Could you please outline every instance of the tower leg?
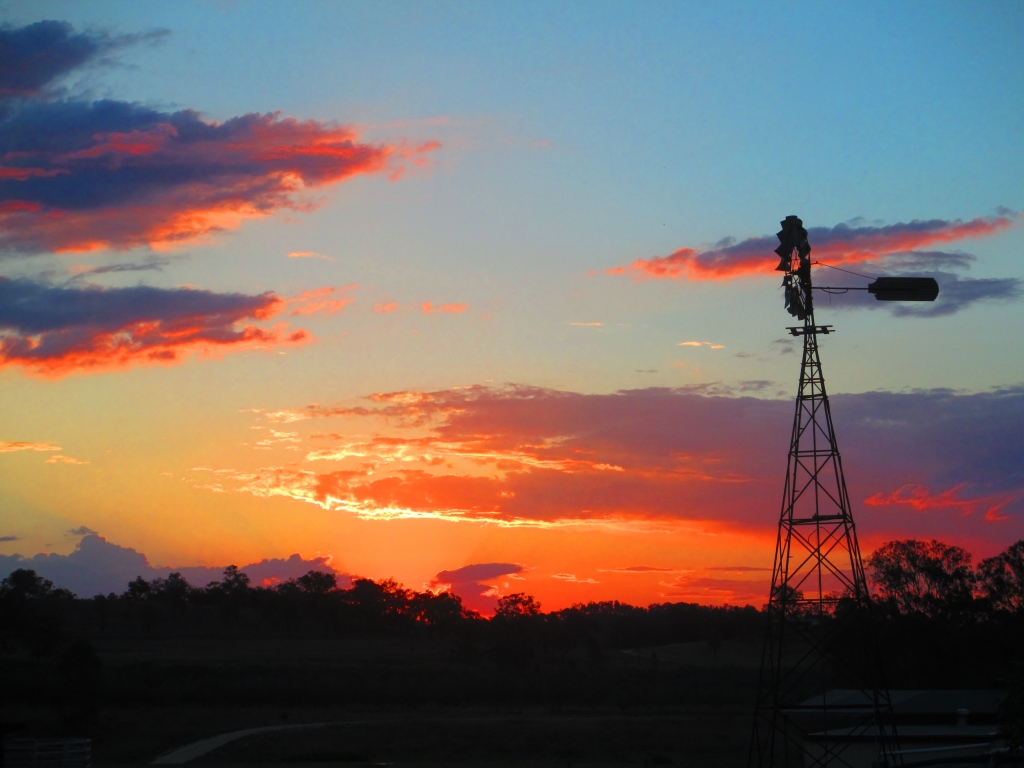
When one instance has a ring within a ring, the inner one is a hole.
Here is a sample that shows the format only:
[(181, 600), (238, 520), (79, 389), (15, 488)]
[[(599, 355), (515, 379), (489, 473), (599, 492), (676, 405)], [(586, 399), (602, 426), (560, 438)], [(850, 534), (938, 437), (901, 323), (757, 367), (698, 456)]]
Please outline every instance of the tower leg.
[(780, 517), (771, 588), (766, 613), (767, 624), (748, 760), (748, 766), (848, 766), (862, 763), (865, 749), (875, 752), (871, 760), (887, 766), (900, 764), (890, 695), (884, 681), (881, 653), (872, 627), (870, 599), (820, 361), (817, 335), (830, 333), (830, 327), (814, 325), (813, 308), (808, 306), (804, 326), (789, 329), (794, 336), (803, 336), (803, 354)]

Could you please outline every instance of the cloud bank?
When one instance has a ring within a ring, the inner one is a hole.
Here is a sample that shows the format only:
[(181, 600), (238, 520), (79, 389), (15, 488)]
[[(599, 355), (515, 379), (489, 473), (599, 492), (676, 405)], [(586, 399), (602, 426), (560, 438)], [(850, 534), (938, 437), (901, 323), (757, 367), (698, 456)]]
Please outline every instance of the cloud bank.
[[(81, 597), (91, 597), (98, 594), (121, 593), (125, 591), (129, 582), (140, 576), (144, 579), (166, 578), (171, 572), (178, 572), (194, 586), (201, 587), (212, 581), (220, 581), (225, 566), (211, 567), (198, 566), (174, 568), (152, 566), (145, 555), (131, 548), (118, 546), (93, 532), (87, 532), (70, 555), (40, 554), (30, 557), (18, 555), (0, 555), (0, 577), (5, 577), (18, 568), (29, 568), (63, 588), (69, 589)], [(311, 570), (337, 574), (339, 587), (346, 588), (352, 585), (348, 575), (338, 573), (329, 563), (329, 558), (303, 559), (300, 555), (294, 554), (286, 559), (265, 559), (239, 568), (248, 575), (253, 585), (269, 585), (301, 576)]]
[(136, 363), (174, 363), (195, 352), (207, 354), (236, 349), (299, 343), (310, 338), (305, 330), (288, 331), (283, 325), (269, 331), (247, 322), (269, 319), (283, 308), (284, 302), (272, 292), (259, 294), (219, 293), (188, 288), (167, 289), (144, 286), (118, 288), (72, 285), (57, 286), (37, 281), (0, 277), (0, 367), (17, 366), (36, 374), (52, 376), (122, 367)]
[(4, 61), (0, 68), (0, 250), (22, 254), (167, 246), (238, 226), (245, 219), (264, 217), (283, 209), (308, 210), (314, 206), (302, 193), (362, 175), (400, 170), (403, 162), (423, 163), (425, 154), (440, 147), (436, 141), (416, 145), (363, 143), (352, 128), (315, 120), (301, 121), (275, 113), (242, 115), (219, 123), (206, 121), (193, 109), (165, 112), (118, 100), (85, 101), (56, 98), (46, 88), (113, 45), (124, 45), (138, 38), (111, 38), (91, 33), (75, 33), (69, 24), (44, 22), (19, 29), (3, 29)]
[[(352, 436), (319, 434), (304, 464), (216, 470), (214, 478), (221, 487), (265, 498), (284, 497), (371, 518), (417, 517), (518, 526), (604, 525), (654, 529), (684, 526), (710, 535), (736, 529), (775, 530), (794, 403), (741, 396), (739, 389), (709, 394), (679, 389), (649, 388), (605, 394), (581, 394), (528, 386), (478, 387), (430, 392), (397, 392), (372, 395), (364, 405), (336, 408), (321, 406), (267, 415), (298, 426), (303, 420), (333, 418), (378, 419), (376, 437)], [(893, 536), (924, 535), (1002, 542), (1024, 534), (1024, 387), (974, 394), (957, 394), (944, 390), (838, 395), (830, 398), (857, 520), (871, 532)], [(931, 490), (932, 502), (912, 504), (897, 491), (911, 484)], [(196, 473), (199, 484), (210, 469)]]

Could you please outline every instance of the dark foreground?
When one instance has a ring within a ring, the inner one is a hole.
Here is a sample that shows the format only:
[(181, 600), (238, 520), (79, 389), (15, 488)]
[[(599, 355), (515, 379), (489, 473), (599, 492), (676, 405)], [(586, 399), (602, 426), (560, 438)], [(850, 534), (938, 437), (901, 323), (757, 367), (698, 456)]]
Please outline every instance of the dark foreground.
[[(33, 705), (5, 705), (2, 719), (26, 722), (24, 733), (39, 736), (84, 733), (93, 737), (96, 765), (140, 765), (193, 742), (227, 732), (258, 727), (326, 723), (325, 727), (278, 730), (236, 740), (195, 758), (192, 762), (217, 765), (302, 764), (489, 765), (649, 765), (714, 766), (743, 764), (756, 676), (757, 642), (754, 638), (621, 650), (584, 649), (511, 664), (486, 654), (474, 653), (449, 638), (396, 638), (250, 637), (219, 631), (204, 637), (96, 637), (94, 646), (103, 663), (101, 677), (102, 701), (40, 701)], [(20, 669), (46, 674), (46, 662)]]
[[(196, 589), (175, 574), (166, 580), (132, 581), (125, 593), (82, 600), (23, 569), (0, 581), (0, 718), (10, 736), (91, 738), (95, 765), (144, 765), (197, 741), (244, 729), (265, 729), (190, 753), (191, 762), (236, 765), (299, 763), (489, 766), (635, 765), (728, 766), (745, 764), (766, 615), (757, 609), (661, 603), (643, 608), (595, 602), (545, 614), (527, 594), (505, 595), (490, 620), (465, 609), (455, 595), (408, 591), (392, 581), (356, 580), (350, 588), (339, 589), (332, 574), (314, 572), (274, 587), (252, 587), (243, 573), (229, 567), (221, 581)], [(971, 570), (969, 554), (938, 542), (891, 542), (872, 556), (873, 580), (881, 589), (872, 613), (890, 687), (897, 689), (1004, 689), (1003, 732), (1013, 745), (1024, 743), (1024, 540)], [(838, 672), (796, 694), (795, 702), (825, 688), (857, 687)], [(792, 646), (787, 665), (808, 649)], [(832, 617), (813, 617), (824, 633)], [(855, 651), (838, 642), (834, 655)], [(790, 621), (811, 620), (795, 612)]]

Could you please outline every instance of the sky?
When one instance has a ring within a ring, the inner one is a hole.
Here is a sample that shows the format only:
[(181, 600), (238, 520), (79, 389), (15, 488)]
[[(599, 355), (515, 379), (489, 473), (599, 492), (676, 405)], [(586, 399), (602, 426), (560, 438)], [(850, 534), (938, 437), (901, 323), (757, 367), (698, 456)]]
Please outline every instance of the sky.
[(503, 593), (529, 592), (548, 610), (593, 600), (759, 604), (767, 594), (800, 360), (774, 269), (777, 224), (788, 214), (803, 218), (816, 259), (847, 272), (816, 266), (816, 283), (862, 287), (875, 275), (935, 275), (941, 288), (935, 304), (888, 304), (861, 293), (818, 297), (817, 322), (836, 326), (820, 347), (862, 549), (896, 538), (939, 538), (987, 558), (1024, 536), (1024, 364), (1016, 340), (1024, 326), (1024, 151), (1024, 8), (1018, 3), (463, 3), (47, 2), (0, 2), (0, 415), (0, 567), (34, 567), (84, 595), (183, 568), (201, 583), (227, 564), (245, 565), (266, 584), (316, 566), (347, 577), (394, 578), (413, 589), (451, 589), (485, 613)]

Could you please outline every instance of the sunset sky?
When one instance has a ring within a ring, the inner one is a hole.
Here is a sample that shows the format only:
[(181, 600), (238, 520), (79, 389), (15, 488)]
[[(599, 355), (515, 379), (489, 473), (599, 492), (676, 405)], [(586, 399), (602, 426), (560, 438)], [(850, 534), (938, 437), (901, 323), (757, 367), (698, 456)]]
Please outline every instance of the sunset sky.
[[(392, 577), (415, 589), (450, 587), (485, 612), (499, 593), (530, 592), (547, 610), (593, 600), (761, 604), (767, 595), (799, 362), (775, 270), (778, 221), (793, 213), (804, 219), (816, 260), (864, 275), (934, 274), (942, 290), (935, 304), (882, 304), (863, 294), (818, 298), (817, 319), (838, 331), (822, 339), (822, 357), (863, 549), (897, 537), (938, 538), (988, 557), (1024, 536), (1024, 150), (1024, 6), (1019, 3), (483, 3), (41, 2), (0, 3), (0, 527), (0, 565), (78, 563), (99, 585), (169, 568), (258, 564), (259, 582), (317, 562), (348, 576)], [(866, 278), (817, 267), (818, 284), (865, 286)]]

